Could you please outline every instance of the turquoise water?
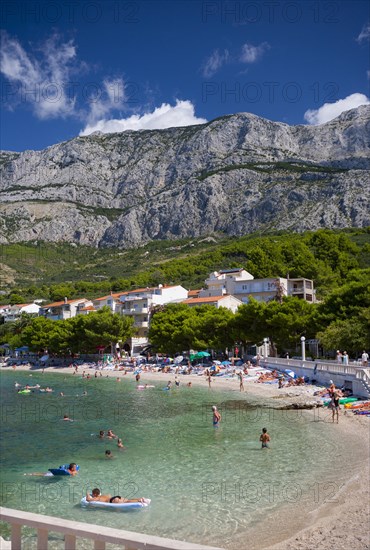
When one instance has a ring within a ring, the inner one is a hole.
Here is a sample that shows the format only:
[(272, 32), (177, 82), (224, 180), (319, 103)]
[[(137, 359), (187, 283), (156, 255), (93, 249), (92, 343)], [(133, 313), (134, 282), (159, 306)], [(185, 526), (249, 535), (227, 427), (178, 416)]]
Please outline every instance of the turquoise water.
[[(1, 440), (2, 502), (4, 506), (171, 538), (230, 547), (237, 534), (255, 527), (269, 515), (285, 506), (314, 508), (330, 496), (332, 487), (327, 485), (335, 465), (345, 451), (332, 426), (323, 415), (304, 411), (281, 411), (256, 407), (256, 401), (249, 403), (240, 400), (240, 394), (194, 387), (188, 389), (183, 381), (179, 388), (163, 391), (167, 377), (154, 381), (155, 388), (137, 391), (132, 375), (118, 384), (114, 379), (99, 378), (87, 381), (79, 377), (35, 373), (1, 372), (2, 429)], [(80, 508), (80, 498), (94, 487), (100, 487), (102, 492), (131, 497), (145, 497), (153, 499), (150, 507), (139, 511), (126, 513)], [(24, 472), (43, 472), (73, 460), (80, 465), (78, 477), (43, 478), (23, 476)], [(54, 390), (54, 394), (17, 395), (14, 386), (14, 382), (50, 385)], [(118, 449), (114, 440), (98, 440), (98, 432), (110, 428), (123, 439), (125, 450)], [(272, 438), (270, 451), (260, 450), (259, 435), (265, 425)], [(212, 404), (217, 404), (223, 417), (220, 427), (212, 427)], [(105, 459), (105, 449), (113, 450), (114, 459)], [(68, 414), (75, 422), (62, 422), (63, 414)], [(88, 396), (81, 396), (86, 389)]]

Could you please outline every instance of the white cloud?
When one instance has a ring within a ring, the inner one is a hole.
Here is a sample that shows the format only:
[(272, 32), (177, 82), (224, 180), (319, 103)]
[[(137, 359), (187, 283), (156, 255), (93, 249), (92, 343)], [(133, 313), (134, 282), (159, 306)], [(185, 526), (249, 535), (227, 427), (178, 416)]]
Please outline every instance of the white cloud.
[(76, 50), (72, 41), (61, 43), (58, 36), (54, 35), (46, 41), (41, 50), (41, 55), (39, 59), (27, 53), (18, 41), (4, 33), (2, 37), (2, 45), (0, 61), (0, 69), (4, 76), (13, 84), (17, 85), (15, 92), (19, 101), (31, 104), (35, 114), (38, 118), (43, 119), (65, 116), (73, 113), (75, 105), (75, 97), (67, 92), (66, 85), (70, 80), (70, 74), (75, 68)]
[(339, 116), (342, 112), (347, 111), (362, 105), (366, 105), (370, 104), (370, 100), (363, 94), (359, 93), (355, 93), (348, 96), (333, 103), (325, 103), (323, 106), (316, 110), (307, 110), (304, 115), (304, 119), (311, 125), (318, 125), (329, 121)]
[(209, 78), (213, 76), (222, 66), (228, 62), (229, 58), (229, 52), (225, 49), (222, 53), (218, 49), (213, 51), (209, 58), (205, 61), (202, 69), (202, 73), (205, 78)]
[(239, 59), (240, 62), (249, 64), (254, 63), (259, 60), (262, 56), (270, 47), (269, 43), (264, 42), (259, 45), (255, 46), (249, 43), (245, 43), (242, 47), (242, 50)]
[(89, 100), (89, 112), (87, 116), (87, 120), (88, 124), (92, 124), (106, 116), (113, 110), (118, 109), (122, 109), (124, 105), (125, 95), (125, 86), (124, 81), (120, 78), (110, 80), (108, 79), (104, 79), (102, 88), (96, 88), (95, 93), (90, 95)]
[(246, 43), (242, 46), (240, 51), (235, 54), (231, 54), (226, 48), (223, 52), (217, 49), (213, 51), (211, 55), (207, 58), (202, 67), (202, 73), (203, 77), (210, 78), (227, 63), (236, 63), (251, 64), (257, 62), (270, 47), (270, 46), (266, 41), (256, 46), (250, 43)]
[(124, 119), (112, 119), (110, 120), (102, 119), (92, 124), (88, 124), (80, 133), (81, 136), (85, 136), (97, 131), (104, 133), (122, 132), (126, 130), (161, 129), (201, 124), (208, 121), (205, 119), (196, 117), (195, 112), (194, 105), (189, 101), (176, 100), (176, 105), (174, 106), (164, 103), (152, 112), (141, 115), (133, 115)]
[(356, 40), (359, 43), (365, 42), (370, 40), (370, 23), (366, 23), (368, 24), (364, 25), (359, 35)]

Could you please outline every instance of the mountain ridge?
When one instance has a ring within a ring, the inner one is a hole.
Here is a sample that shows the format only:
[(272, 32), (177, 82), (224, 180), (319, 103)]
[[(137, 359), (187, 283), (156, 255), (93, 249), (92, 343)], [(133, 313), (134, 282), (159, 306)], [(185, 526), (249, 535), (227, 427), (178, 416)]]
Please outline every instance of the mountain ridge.
[(341, 114), (338, 118), (319, 126), (290, 126), (284, 123), (273, 122), (248, 113), (227, 115), (201, 125), (159, 130), (128, 131), (112, 134), (95, 133), (53, 145), (42, 151), (0, 152), (0, 243), (37, 241), (78, 243), (98, 247), (114, 246), (129, 248), (157, 239), (173, 239), (204, 236), (217, 232), (236, 236), (253, 232), (275, 229), (299, 232), (321, 228), (362, 227), (370, 225), (369, 200), (370, 177), (370, 106), (363, 106)]

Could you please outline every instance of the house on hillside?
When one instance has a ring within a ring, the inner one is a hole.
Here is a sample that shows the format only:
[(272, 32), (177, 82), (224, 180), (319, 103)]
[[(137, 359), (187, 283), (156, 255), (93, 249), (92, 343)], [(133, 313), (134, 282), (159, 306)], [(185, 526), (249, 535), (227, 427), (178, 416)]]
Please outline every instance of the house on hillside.
[(150, 319), (155, 307), (164, 305), (170, 303), (179, 303), (188, 297), (188, 291), (180, 285), (168, 286), (158, 285), (158, 287), (136, 289), (132, 291), (128, 291), (120, 294), (120, 299), (121, 305), (119, 310), (122, 315), (128, 315), (133, 317), (136, 335), (123, 344), (123, 349), (130, 354), (138, 353), (149, 344), (148, 335), (150, 324)]
[(217, 308), (224, 307), (230, 310), (235, 313), (239, 306), (242, 305), (242, 301), (234, 296), (229, 295), (225, 294), (220, 296), (208, 296), (203, 297), (189, 298), (182, 302), (190, 306), (211, 305), (215, 306)]
[(251, 296), (258, 301), (262, 301), (266, 302), (279, 296), (295, 296), (310, 302), (316, 302), (314, 286), (312, 280), (304, 278), (291, 278), (274, 277), (259, 279), (254, 279), (253, 275), (241, 268), (226, 270), (211, 273), (205, 282), (206, 288), (200, 291), (199, 297), (206, 297), (226, 295), (233, 295), (244, 303), (248, 303)]
[(117, 293), (112, 293), (106, 296), (98, 298), (92, 300), (93, 307), (97, 310), (107, 306), (111, 309), (112, 313), (120, 312), (121, 306), (120, 296), (126, 294), (126, 292), (119, 292)]
[(34, 302), (33, 303), (23, 304), (17, 304), (5, 307), (7, 308), (3, 314), (4, 319), (4, 323), (18, 320), (21, 316), (23, 312), (33, 316), (38, 316), (40, 308), (40, 305)]
[(66, 297), (63, 301), (54, 302), (43, 306), (40, 309), (39, 314), (49, 319), (56, 320), (63, 320), (71, 318), (76, 316), (79, 312), (81, 310), (89, 306), (93, 306), (91, 300), (86, 299), (82, 298), (69, 300), (68, 301)]

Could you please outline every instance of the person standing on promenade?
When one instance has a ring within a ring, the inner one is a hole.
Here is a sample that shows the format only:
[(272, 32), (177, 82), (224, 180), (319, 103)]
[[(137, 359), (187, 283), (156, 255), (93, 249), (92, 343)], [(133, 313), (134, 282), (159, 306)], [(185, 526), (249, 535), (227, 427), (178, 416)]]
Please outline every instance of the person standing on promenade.
[(349, 363), (349, 359), (348, 355), (346, 351), (344, 351), (343, 354), (342, 358), (343, 362), (344, 365), (348, 365)]
[(368, 365), (368, 361), (369, 357), (368, 353), (364, 350), (361, 357), (361, 363), (363, 367), (367, 367)]
[(337, 349), (336, 355), (336, 359), (338, 364), (341, 364), (342, 362), (342, 354), (339, 349), (338, 351)]

